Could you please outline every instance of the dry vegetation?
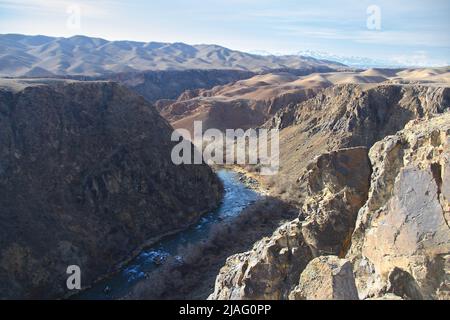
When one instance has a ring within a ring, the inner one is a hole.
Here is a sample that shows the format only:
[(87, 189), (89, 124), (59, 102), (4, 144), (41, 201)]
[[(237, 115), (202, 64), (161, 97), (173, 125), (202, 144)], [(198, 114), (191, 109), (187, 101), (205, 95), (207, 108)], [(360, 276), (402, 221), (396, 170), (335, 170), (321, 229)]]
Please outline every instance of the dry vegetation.
[(147, 279), (137, 285), (129, 295), (127, 299), (206, 299), (213, 290), (216, 275), (224, 264), (227, 257), (236, 253), (249, 250), (255, 242), (266, 236), (270, 236), (274, 230), (284, 222), (298, 216), (298, 211), (294, 206), (275, 198), (268, 197), (247, 208), (233, 221), (216, 225), (211, 231), (208, 239), (200, 244), (183, 248), (178, 254), (183, 257), (183, 263), (178, 262), (174, 259), (169, 259), (157, 270), (149, 275)]

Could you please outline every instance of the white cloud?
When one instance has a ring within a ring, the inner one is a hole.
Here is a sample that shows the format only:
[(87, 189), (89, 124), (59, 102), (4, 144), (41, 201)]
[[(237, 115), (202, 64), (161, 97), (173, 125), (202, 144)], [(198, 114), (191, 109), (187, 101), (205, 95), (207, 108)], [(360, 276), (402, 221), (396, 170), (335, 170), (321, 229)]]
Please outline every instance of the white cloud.
[(303, 26), (278, 26), (274, 28), (281, 33), (292, 36), (304, 36), (330, 40), (342, 40), (353, 41), (357, 43), (361, 43), (385, 45), (422, 46), (437, 47), (443, 47), (450, 46), (450, 34), (444, 32), (440, 33), (432, 32), (393, 31), (387, 30), (359, 30), (355, 28), (355, 30), (317, 27)]
[(427, 67), (440, 66), (446, 66), (450, 65), (449, 61), (442, 60), (438, 60), (431, 57), (429, 55), (426, 51), (417, 51), (410, 54), (397, 55), (390, 59), (396, 64), (403, 66)]

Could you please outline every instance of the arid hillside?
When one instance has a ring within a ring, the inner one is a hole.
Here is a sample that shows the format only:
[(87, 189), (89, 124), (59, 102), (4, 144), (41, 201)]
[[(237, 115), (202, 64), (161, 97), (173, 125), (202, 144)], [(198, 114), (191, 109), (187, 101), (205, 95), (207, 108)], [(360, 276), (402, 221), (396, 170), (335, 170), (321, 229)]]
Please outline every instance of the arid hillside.
[(448, 253), (450, 249), (449, 208), (449, 133), (450, 87), (441, 85), (395, 84), (386, 83), (374, 85), (341, 84), (326, 89), (311, 99), (282, 109), (265, 126), (281, 129), (281, 171), (272, 181), (282, 193), (281, 198), (297, 203), (299, 214), (297, 219), (283, 225), (270, 236), (257, 241), (251, 250), (229, 257), (217, 278), (215, 290), (209, 299), (449, 299), (449, 282)]
[(293, 104), (297, 104), (312, 98), (324, 89), (337, 85), (348, 84), (357, 84), (366, 90), (381, 84), (425, 84), (429, 86), (448, 86), (450, 82), (450, 73), (448, 68), (439, 68), (435, 69), (400, 69), (396, 70), (384, 69), (370, 69), (358, 72), (348, 72), (314, 73), (304, 76), (298, 76), (291, 72), (282, 72), (262, 74), (246, 79), (215, 87), (208, 90), (203, 89), (185, 91), (177, 100), (159, 100), (156, 105), (166, 119), (176, 128), (184, 128), (192, 130), (194, 121), (203, 121), (203, 129), (209, 128), (228, 129), (241, 128), (245, 129), (260, 126), (274, 115), (279, 110)]

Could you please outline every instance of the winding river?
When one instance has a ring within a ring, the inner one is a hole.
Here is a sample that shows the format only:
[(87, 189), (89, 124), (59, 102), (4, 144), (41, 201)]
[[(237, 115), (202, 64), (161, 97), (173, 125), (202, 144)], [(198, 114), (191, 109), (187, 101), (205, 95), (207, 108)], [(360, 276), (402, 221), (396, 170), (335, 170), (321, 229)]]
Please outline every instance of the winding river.
[(206, 239), (212, 226), (219, 223), (223, 223), (231, 220), (237, 216), (248, 206), (261, 198), (260, 194), (248, 188), (240, 181), (237, 173), (227, 170), (221, 170), (217, 172), (224, 185), (224, 197), (221, 204), (218, 209), (203, 216), (198, 223), (183, 231), (171, 236), (167, 236), (152, 246), (144, 250), (134, 259), (119, 272), (97, 283), (92, 287), (84, 291), (75, 297), (75, 299), (107, 300), (112, 299), (117, 299), (125, 296), (130, 290), (135, 285), (162, 264), (167, 257), (172, 256), (181, 262), (183, 258), (178, 255), (179, 249), (187, 245), (194, 245)]

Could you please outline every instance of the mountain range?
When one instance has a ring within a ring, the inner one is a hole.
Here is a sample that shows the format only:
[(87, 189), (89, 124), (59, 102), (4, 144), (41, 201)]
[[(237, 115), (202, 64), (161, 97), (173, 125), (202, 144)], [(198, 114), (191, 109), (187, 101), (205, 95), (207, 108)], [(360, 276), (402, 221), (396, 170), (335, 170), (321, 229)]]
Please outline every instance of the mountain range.
[(114, 73), (155, 70), (222, 69), (232, 69), (259, 72), (280, 69), (297, 69), (323, 67), (340, 68), (344, 64), (298, 55), (276, 56), (264, 56), (235, 51), (221, 46), (204, 44), (192, 45), (181, 43), (143, 42), (127, 41), (108, 41), (104, 39), (81, 36), (74, 36), (69, 38), (40, 36), (31, 36), (16, 34), (5, 34), (0, 36), (0, 76), (23, 77), (46, 77), (58, 75), (81, 75), (96, 76)]

